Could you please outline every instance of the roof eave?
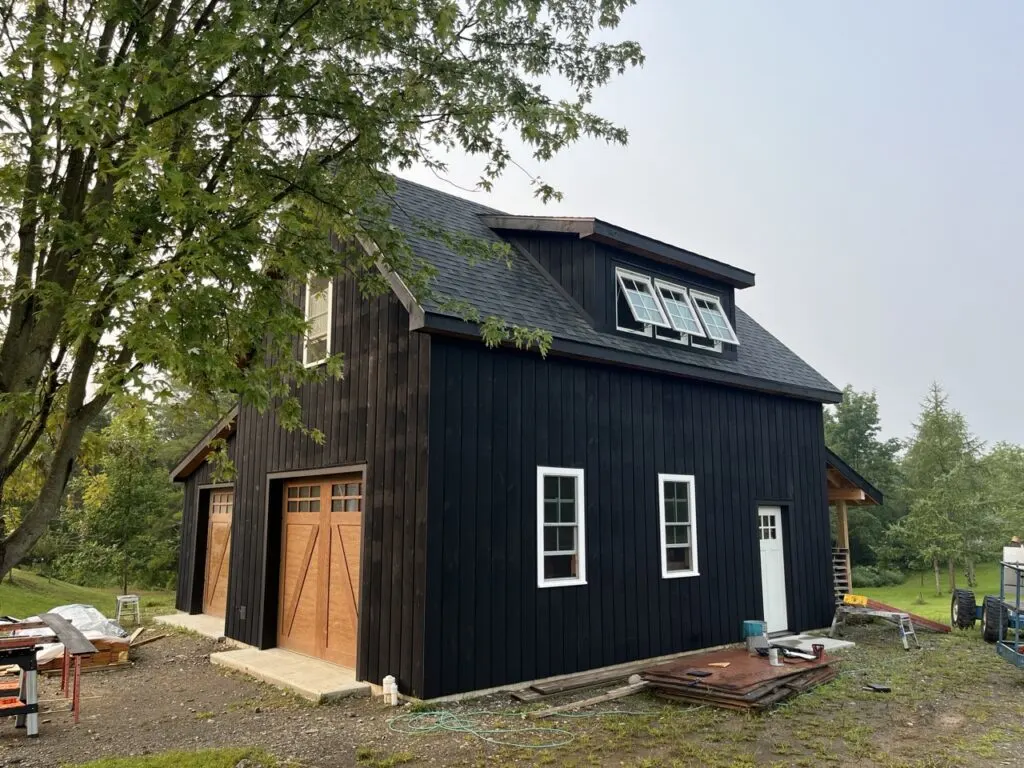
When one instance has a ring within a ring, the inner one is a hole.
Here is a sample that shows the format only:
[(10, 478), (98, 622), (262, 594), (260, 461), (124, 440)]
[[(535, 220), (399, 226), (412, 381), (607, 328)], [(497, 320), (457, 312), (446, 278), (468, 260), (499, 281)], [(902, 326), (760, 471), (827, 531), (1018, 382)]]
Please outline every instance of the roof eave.
[(555, 234), (574, 234), (583, 239), (591, 239), (655, 261), (686, 269), (739, 288), (752, 287), (755, 283), (755, 275), (750, 272), (614, 225), (599, 219), (589, 218), (514, 216), (503, 215), (481, 215), (480, 219), (484, 225), (498, 232), (541, 232)]
[(210, 452), (210, 446), (213, 441), (219, 439), (225, 439), (233, 433), (236, 425), (239, 408), (237, 404), (193, 447), (170, 473), (170, 479), (174, 482), (184, 481), (190, 475), (203, 463)]
[[(821, 403), (835, 404), (841, 402), (841, 392), (807, 387), (752, 377), (613, 349), (597, 345), (554, 338), (550, 353), (569, 358), (615, 365), (628, 368), (662, 373), (769, 394), (780, 395)], [(478, 325), (457, 318), (428, 311), (425, 315), (422, 329), (428, 332), (464, 338), (479, 339), (481, 334)]]
[(878, 505), (882, 505), (884, 501), (884, 494), (849, 465), (831, 449), (826, 448), (826, 465), (833, 468), (844, 478), (856, 486)]

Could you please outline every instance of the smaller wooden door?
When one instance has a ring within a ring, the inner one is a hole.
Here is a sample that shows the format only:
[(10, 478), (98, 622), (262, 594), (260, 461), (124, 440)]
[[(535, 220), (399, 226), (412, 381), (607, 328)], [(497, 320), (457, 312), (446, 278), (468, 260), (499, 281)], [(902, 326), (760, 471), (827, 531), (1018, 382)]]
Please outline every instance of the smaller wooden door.
[(281, 647), (318, 657), (351, 668), (355, 668), (359, 606), (359, 582), (362, 530), (362, 478), (359, 474), (328, 478), (308, 478), (287, 483), (284, 490), (278, 640)]
[(774, 506), (765, 506), (758, 509), (758, 521), (763, 599), (764, 617), (769, 632), (789, 630), (786, 588), (783, 532), (781, 508)]
[(226, 611), (233, 505), (233, 489), (215, 489), (210, 492), (207, 539), (207, 555), (205, 573), (203, 612), (210, 615), (224, 617)]

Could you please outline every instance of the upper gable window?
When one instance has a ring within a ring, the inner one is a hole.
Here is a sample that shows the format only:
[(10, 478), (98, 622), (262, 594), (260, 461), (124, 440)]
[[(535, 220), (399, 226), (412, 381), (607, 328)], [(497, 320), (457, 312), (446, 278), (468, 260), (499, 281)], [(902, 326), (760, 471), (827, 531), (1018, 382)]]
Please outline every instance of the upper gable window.
[(618, 329), (650, 336), (652, 327), (671, 328), (669, 321), (657, 298), (650, 277), (616, 269), (617, 294), (616, 320)]
[(712, 295), (691, 291), (691, 296), (706, 330), (708, 337), (717, 341), (733, 344), (739, 343), (735, 333), (726, 315), (719, 299)]
[(314, 366), (324, 361), (329, 354), (331, 322), (332, 282), (330, 278), (313, 276), (306, 285), (304, 316), (309, 326), (303, 341), (303, 363), (307, 366)]

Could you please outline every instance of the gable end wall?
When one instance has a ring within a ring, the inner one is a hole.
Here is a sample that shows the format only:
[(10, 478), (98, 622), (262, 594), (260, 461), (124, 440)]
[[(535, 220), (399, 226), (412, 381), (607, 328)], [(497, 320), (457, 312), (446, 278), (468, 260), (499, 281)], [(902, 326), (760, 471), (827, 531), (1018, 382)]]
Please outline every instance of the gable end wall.
[[(324, 433), (324, 443), (281, 428), (272, 409), (261, 414), (250, 406), (240, 409), (235, 438), (235, 497), (225, 633), (229, 637), (264, 649), (277, 645), (278, 574), (281, 546), (280, 480), (267, 478), (276, 473), (299, 474), (326, 469), (366, 464), (360, 582), (357, 678), (379, 684), (385, 674), (396, 675), (401, 691), (416, 694), (421, 691), (425, 561), (428, 386), (430, 367), (430, 340), (425, 334), (409, 332), (409, 314), (392, 293), (364, 300), (351, 279), (334, 279), (331, 351), (344, 353), (344, 378), (303, 386), (298, 393), (306, 425)], [(181, 562), (200, 555), (196, 545), (194, 496), (187, 488)], [(179, 593), (194, 588), (183, 580)]]

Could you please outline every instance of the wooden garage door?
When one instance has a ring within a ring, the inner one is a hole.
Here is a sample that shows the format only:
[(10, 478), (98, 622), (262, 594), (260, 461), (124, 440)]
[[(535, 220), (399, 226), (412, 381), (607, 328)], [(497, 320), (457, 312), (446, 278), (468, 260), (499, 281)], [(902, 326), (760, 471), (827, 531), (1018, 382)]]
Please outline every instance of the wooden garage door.
[(284, 487), (278, 643), (281, 647), (318, 657), (348, 667), (355, 667), (358, 621), (363, 487), (361, 474), (323, 479), (313, 478), (288, 482)]
[(215, 489), (210, 492), (209, 501), (209, 508), (203, 609), (204, 613), (221, 617), (225, 617), (230, 555), (231, 531), (234, 489)]

